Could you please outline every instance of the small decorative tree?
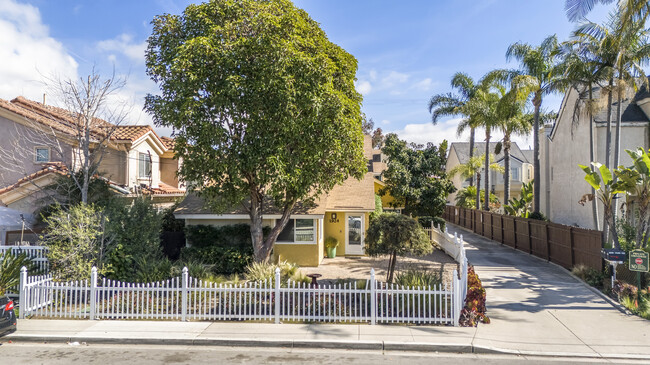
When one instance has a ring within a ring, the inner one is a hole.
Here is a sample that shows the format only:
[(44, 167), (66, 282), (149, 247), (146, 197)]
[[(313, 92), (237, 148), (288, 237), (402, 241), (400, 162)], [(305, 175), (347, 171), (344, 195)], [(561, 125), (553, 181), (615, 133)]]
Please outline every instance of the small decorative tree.
[(374, 257), (386, 254), (390, 255), (390, 259), (387, 272), (387, 283), (392, 282), (395, 269), (397, 256), (403, 256), (409, 254), (420, 256), (430, 253), (433, 248), (433, 244), (417, 221), (405, 215), (394, 213), (383, 213), (375, 219), (371, 221), (366, 238), (366, 253), (370, 256)]

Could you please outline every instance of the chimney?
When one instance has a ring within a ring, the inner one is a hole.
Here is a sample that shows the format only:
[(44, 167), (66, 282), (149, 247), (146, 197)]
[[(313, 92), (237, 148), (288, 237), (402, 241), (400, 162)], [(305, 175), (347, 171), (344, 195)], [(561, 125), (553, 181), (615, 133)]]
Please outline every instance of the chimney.
[(46, 95), (44, 92), (43, 97), (43, 99), (42, 104), (45, 105), (46, 103)]

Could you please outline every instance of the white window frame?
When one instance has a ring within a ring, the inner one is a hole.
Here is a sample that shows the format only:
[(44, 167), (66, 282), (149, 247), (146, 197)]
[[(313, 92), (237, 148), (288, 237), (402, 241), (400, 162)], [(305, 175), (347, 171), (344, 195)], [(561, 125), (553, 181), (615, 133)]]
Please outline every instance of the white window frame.
[[(138, 152), (138, 179), (148, 179), (152, 178), (153, 172), (153, 161), (151, 157), (148, 153), (142, 152)], [(144, 162), (148, 162), (149, 164), (149, 175), (147, 176), (142, 176), (141, 173), (141, 163), (143, 163)], [(141, 156), (145, 156), (145, 160), (141, 159)]]
[[(318, 219), (312, 217), (306, 218), (308, 217), (295, 217), (289, 219), (294, 221), (294, 239), (292, 242), (284, 241), (276, 241), (276, 244), (291, 244), (300, 245), (304, 244), (306, 245), (317, 244), (318, 234), (317, 228), (318, 226)], [(312, 220), (312, 226), (314, 230), (314, 241), (296, 241), (296, 229), (295, 231), (296, 224), (296, 220), (300, 219), (307, 220), (307, 219)], [(278, 220), (275, 220), (276, 225)]]
[[(45, 146), (35, 146), (34, 149), (34, 162), (37, 163), (46, 163), (51, 162), (51, 150), (49, 147)], [(38, 150), (47, 150), (47, 161), (39, 161), (38, 158)]]
[[(522, 178), (521, 180), (520, 175), (519, 168), (517, 167), (511, 167), (511, 180), (516, 181), (522, 181)], [(515, 174), (518, 176), (514, 176), (513, 171), (517, 173)]]

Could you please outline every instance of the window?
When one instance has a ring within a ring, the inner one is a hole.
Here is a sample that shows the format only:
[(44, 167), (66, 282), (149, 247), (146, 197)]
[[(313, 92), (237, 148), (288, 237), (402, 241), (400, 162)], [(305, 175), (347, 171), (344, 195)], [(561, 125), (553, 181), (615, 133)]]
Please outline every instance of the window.
[(42, 163), (51, 161), (50, 160), (50, 149), (47, 147), (36, 147), (35, 150), (35, 162)]
[(138, 177), (141, 178), (150, 178), (151, 176), (151, 158), (149, 154), (145, 153), (139, 153), (138, 166)]
[(278, 234), (277, 242), (282, 243), (315, 243), (316, 233), (315, 224), (315, 220), (311, 219), (290, 219), (283, 230)]
[(373, 154), (373, 162), (381, 162), (381, 154)]
[(512, 168), (511, 169), (511, 179), (515, 181), (519, 181), (520, 180), (519, 175), (519, 169), (515, 167), (514, 167)]

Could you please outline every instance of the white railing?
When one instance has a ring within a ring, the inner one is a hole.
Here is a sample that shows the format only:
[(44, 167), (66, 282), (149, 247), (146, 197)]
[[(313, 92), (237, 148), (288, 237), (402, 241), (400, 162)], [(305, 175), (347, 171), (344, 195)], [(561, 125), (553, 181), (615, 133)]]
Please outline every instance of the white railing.
[(10, 252), (15, 255), (18, 255), (24, 253), (34, 262), (38, 269), (42, 272), (47, 272), (48, 268), (47, 247), (43, 246), (0, 246), (0, 256), (6, 252)]
[(454, 304), (454, 315), (455, 325), (458, 325), (459, 316), (464, 304), (467, 292), (467, 286), (468, 264), (466, 253), (464, 246), (463, 236), (456, 233), (453, 235), (449, 234), (446, 225), (444, 231), (437, 227), (431, 222), (431, 228), (424, 229), (429, 235), (430, 239), (435, 242), (450, 256), (459, 264), (461, 274), (459, 278), (456, 271), (454, 271), (452, 286), (455, 292), (454, 299), (456, 302)]
[(35, 278), (27, 276), (27, 269), (22, 269), (20, 287), (20, 317), (32, 316), (98, 319), (110, 318), (131, 319), (206, 320), (250, 320), (282, 322), (343, 322), (452, 324), (457, 326), (462, 302), (461, 296), (466, 291), (455, 273), (452, 289), (446, 286), (424, 287), (404, 287), (376, 282), (373, 270), (365, 288), (359, 288), (355, 284), (311, 286), (290, 281), (282, 285), (278, 269), (273, 281), (251, 282), (236, 285), (205, 282), (189, 277), (187, 269), (183, 269), (182, 276), (162, 282), (143, 284), (125, 283), (104, 279), (98, 280), (97, 270), (93, 268), (90, 280), (67, 282), (57, 282), (48, 277)]

